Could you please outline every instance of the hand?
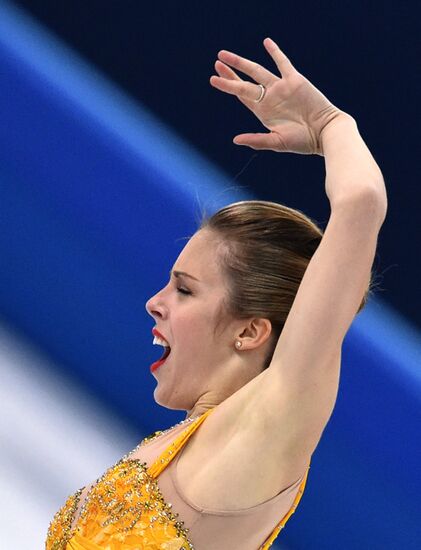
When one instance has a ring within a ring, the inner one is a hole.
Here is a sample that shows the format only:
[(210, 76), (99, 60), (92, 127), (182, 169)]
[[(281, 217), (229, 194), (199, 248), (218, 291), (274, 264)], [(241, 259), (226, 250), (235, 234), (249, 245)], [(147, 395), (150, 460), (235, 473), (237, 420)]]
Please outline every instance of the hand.
[[(235, 144), (248, 146), (254, 149), (265, 149), (280, 152), (293, 152), (303, 154), (316, 154), (323, 155), (321, 136), (323, 129), (334, 119), (342, 114), (349, 116), (333, 105), (317, 88), (295, 69), (287, 57), (269, 37), (263, 41), (264, 46), (275, 62), (280, 73), (280, 78), (256, 63), (225, 50), (220, 51), (215, 66), (218, 75), (210, 78), (211, 85), (220, 90), (236, 96), (245, 106), (249, 108), (270, 132), (266, 133), (248, 133), (237, 135), (233, 140)], [(257, 84), (241, 79), (229, 66), (233, 67), (251, 77)], [(262, 100), (256, 103), (261, 91), (259, 84), (263, 84), (266, 89)]]

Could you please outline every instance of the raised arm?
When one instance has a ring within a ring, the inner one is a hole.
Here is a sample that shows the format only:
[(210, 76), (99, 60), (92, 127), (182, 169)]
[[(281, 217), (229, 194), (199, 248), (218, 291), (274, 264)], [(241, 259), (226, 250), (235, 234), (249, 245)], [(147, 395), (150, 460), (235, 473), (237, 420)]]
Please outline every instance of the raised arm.
[(378, 233), (386, 215), (387, 203), (382, 174), (358, 131), (356, 123), (349, 115), (343, 114), (331, 122), (322, 133), (321, 142), (326, 164), (326, 190), (331, 206), (331, 215), (321, 242), (307, 268), (279, 340), (273, 360), (273, 366), (285, 361), (293, 353), (295, 363), (312, 364), (331, 364), (333, 358), (338, 355), (342, 342), (368, 287), (376, 249)]
[[(387, 204), (382, 175), (359, 133), (355, 121), (347, 116), (342, 116), (329, 123), (322, 135), (322, 144), (326, 166), (326, 189), (331, 205), (331, 215), (321, 242), (307, 268), (280, 337), (262, 389), (263, 397), (261, 402), (268, 406), (262, 418), (270, 422), (274, 431), (278, 422), (279, 451), (286, 469), (290, 468), (291, 477), (302, 470), (316, 447), (333, 410), (338, 390), (342, 341), (357, 312), (369, 283), (380, 228), (385, 218)], [(280, 428), (282, 423), (288, 426), (287, 430)]]
[[(337, 108), (301, 74), (297, 72), (290, 62), (273, 41), (266, 39), (264, 44), (280, 70), (282, 79), (258, 65), (229, 52), (220, 52), (216, 67), (219, 77), (212, 77), (211, 83), (220, 90), (236, 95), (271, 132), (258, 134), (243, 134), (234, 138), (234, 142), (257, 149), (269, 149), (281, 152), (289, 151), (304, 154), (318, 154), (324, 156), (326, 168), (326, 191), (331, 207), (331, 215), (320, 244), (309, 263), (276, 347), (270, 367), (262, 375), (250, 410), (260, 411), (247, 418), (255, 418), (254, 434), (265, 433), (285, 482), (295, 479), (303, 472), (333, 410), (338, 388), (342, 342), (367, 290), (376, 249), (378, 234), (386, 214), (387, 200), (383, 178), (379, 168), (359, 133), (356, 122), (351, 116)], [(227, 64), (244, 72), (267, 88), (261, 102), (255, 102), (260, 93), (258, 85), (241, 79)], [(254, 430), (244, 430), (244, 438)]]

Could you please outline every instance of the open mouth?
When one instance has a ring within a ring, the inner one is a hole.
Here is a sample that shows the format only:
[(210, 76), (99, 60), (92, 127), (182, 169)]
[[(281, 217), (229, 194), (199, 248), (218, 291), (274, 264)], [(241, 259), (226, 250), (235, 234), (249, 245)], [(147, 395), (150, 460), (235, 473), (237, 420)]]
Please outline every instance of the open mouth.
[(152, 372), (156, 371), (159, 367), (166, 363), (166, 360), (169, 355), (171, 351), (170, 347), (165, 346), (164, 352), (161, 358), (153, 363), (150, 368), (151, 372)]
[(171, 352), (171, 348), (166, 340), (162, 337), (158, 335), (158, 331), (153, 331), (154, 337), (153, 344), (162, 346), (164, 349), (162, 356), (156, 361), (151, 365), (151, 372), (153, 372), (158, 368), (165, 363), (167, 358)]
[(154, 337), (153, 342), (154, 346), (161, 346), (164, 348), (164, 352), (160, 360), (161, 361), (167, 358), (171, 351), (171, 346), (169, 346), (167, 341), (162, 338), (158, 336), (154, 335)]
[(160, 361), (165, 360), (169, 355), (171, 351), (171, 349), (170, 347), (166, 347), (164, 348), (164, 352), (163, 354), (159, 360)]

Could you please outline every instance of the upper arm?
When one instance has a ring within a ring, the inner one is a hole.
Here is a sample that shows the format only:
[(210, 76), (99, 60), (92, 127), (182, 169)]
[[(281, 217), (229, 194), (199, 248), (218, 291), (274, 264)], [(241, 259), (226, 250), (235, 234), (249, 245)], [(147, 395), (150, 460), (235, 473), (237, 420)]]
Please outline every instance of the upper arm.
[(376, 202), (369, 199), (364, 204), (356, 203), (332, 213), (320, 244), (308, 265), (278, 342), (270, 365), (262, 377), (259, 390), (259, 412), (255, 417), (257, 424), (275, 438), (278, 452), (285, 465), (292, 464), (304, 467), (316, 447), (334, 406), (338, 390), (342, 342), (362, 300), (370, 279), (380, 225)]
[(376, 206), (367, 198), (365, 203), (360, 199), (332, 213), (321, 241), (306, 270), (279, 339), (273, 358), (273, 365), (280, 361), (292, 359), (295, 365), (292, 369), (288, 368), (288, 372), (299, 375), (300, 369), (310, 369), (315, 360), (319, 362), (329, 362), (337, 353), (362, 300), (370, 279), (372, 266), (376, 250), (379, 225), (377, 221)]

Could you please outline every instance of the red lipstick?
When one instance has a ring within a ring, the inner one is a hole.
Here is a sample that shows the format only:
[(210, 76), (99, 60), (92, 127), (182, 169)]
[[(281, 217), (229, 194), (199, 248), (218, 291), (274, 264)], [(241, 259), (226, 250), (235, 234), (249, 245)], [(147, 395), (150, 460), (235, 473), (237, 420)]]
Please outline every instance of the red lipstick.
[[(150, 371), (153, 372), (159, 368), (163, 363), (165, 363), (169, 353), (167, 353), (164, 358), (161, 359), (153, 363), (150, 367)], [(152, 329), (152, 334), (157, 337), (164, 340), (168, 343), (167, 339), (155, 328)]]
[(151, 373), (158, 369), (162, 364), (166, 362), (166, 359), (165, 359), (154, 362), (150, 367), (150, 369)]
[(168, 341), (165, 336), (164, 336), (155, 328), (152, 329), (152, 334), (155, 336), (164, 340), (167, 342), (169, 342)]

